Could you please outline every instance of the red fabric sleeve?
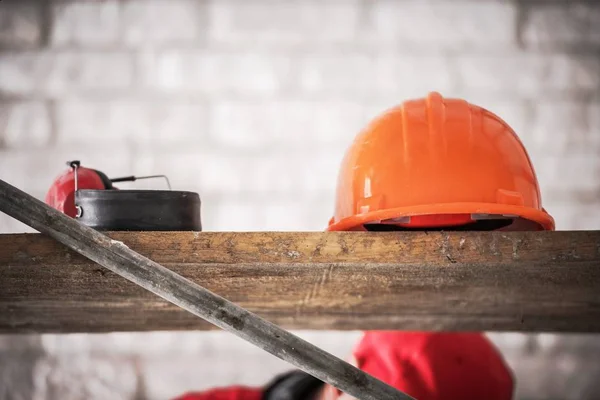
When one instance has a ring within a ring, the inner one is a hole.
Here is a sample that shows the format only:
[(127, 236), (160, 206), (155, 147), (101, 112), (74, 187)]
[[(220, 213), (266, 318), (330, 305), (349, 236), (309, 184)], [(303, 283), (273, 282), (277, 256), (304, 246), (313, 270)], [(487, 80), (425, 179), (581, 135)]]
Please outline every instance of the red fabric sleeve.
[(262, 390), (260, 389), (243, 387), (239, 386), (232, 387), (212, 389), (204, 392), (190, 392), (174, 399), (175, 400), (261, 400), (262, 394)]
[(502, 357), (493, 345), (482, 333), (472, 333), (395, 332), (367, 332), (355, 348), (354, 355), (360, 369), (420, 400), (469, 399), (507, 400), (512, 399), (514, 387), (512, 374)]

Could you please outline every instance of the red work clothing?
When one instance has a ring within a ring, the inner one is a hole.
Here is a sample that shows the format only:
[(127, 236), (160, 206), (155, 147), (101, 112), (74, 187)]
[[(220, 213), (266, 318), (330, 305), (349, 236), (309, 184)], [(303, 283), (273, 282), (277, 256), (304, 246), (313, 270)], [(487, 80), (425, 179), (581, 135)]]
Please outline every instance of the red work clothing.
[(179, 397), (174, 400), (262, 400), (262, 396), (263, 390), (261, 389), (236, 386), (236, 387), (213, 389), (202, 393), (196, 392), (189, 393)]
[[(419, 400), (464, 399), (510, 400), (513, 395), (514, 386), (512, 374), (496, 348), (482, 333), (455, 333), (374, 331), (365, 333), (353, 353), (360, 369)], [(262, 389), (250, 388), (232, 387), (185, 395), (175, 400), (261, 400)]]

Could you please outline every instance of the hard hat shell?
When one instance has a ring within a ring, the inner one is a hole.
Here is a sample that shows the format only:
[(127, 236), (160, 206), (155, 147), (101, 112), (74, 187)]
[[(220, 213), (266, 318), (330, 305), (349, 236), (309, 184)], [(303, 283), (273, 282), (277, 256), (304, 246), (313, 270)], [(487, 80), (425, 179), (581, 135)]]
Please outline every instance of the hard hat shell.
[(554, 219), (542, 208), (540, 189), (534, 169), (524, 146), (510, 126), (494, 113), (460, 99), (446, 99), (436, 92), (432, 92), (425, 98), (407, 101), (381, 114), (357, 135), (343, 159), (338, 177), (334, 215), (329, 222), (328, 231), (362, 230), (365, 224), (390, 222), (408, 227), (447, 226), (464, 224), (480, 217), (499, 216), (531, 221), (535, 230), (554, 230)]

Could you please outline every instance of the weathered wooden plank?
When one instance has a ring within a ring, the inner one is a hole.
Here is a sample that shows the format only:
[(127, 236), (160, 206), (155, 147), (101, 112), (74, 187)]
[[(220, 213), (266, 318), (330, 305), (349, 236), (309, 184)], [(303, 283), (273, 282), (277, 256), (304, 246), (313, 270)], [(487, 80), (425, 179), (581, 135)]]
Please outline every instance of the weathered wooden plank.
[[(362, 329), (477, 330), (567, 332), (600, 332), (600, 232), (564, 232), (349, 233), (110, 233), (111, 237), (216, 293), (283, 327), (299, 329)], [(97, 265), (43, 235), (24, 234), (20, 235), (0, 235), (0, 332), (90, 332), (201, 329), (213, 329), (210, 325)]]

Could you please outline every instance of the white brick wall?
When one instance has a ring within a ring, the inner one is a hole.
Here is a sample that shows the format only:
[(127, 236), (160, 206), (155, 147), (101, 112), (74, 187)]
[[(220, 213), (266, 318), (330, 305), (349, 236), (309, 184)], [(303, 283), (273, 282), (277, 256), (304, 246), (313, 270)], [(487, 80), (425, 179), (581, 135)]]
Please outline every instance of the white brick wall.
[(411, 0), (406, 2), (380, 1), (373, 7), (371, 23), (375, 33), (374, 40), (390, 40), (394, 43), (407, 43), (418, 49), (430, 46), (444, 51), (474, 49), (480, 49), (485, 53), (491, 48), (515, 48), (514, 34), (517, 21), (516, 17), (517, 9), (509, 2), (440, 1), (427, 1)]
[(160, 52), (149, 51), (141, 53), (138, 61), (141, 72), (140, 80), (145, 88), (163, 93), (180, 93), (199, 96), (204, 95), (219, 97), (224, 96), (270, 96), (279, 94), (283, 88), (292, 67), (289, 57), (277, 54), (245, 52), (216, 52), (198, 49), (184, 49), (180, 50), (167, 50)]
[(205, 103), (197, 101), (171, 101), (132, 99), (90, 100), (73, 99), (59, 102), (56, 107), (55, 114), (57, 128), (61, 133), (57, 139), (59, 146), (67, 144), (82, 145), (89, 143), (103, 143), (115, 146), (132, 145), (143, 147), (150, 144), (162, 147), (165, 145), (181, 149), (185, 145), (204, 143), (206, 139), (207, 116), (208, 112)]
[(463, 56), (456, 58), (458, 75), (461, 85), (460, 93), (466, 94), (472, 91), (489, 95), (509, 97), (513, 96), (531, 99), (535, 101), (542, 100), (546, 97), (555, 98), (561, 98), (565, 96), (575, 96), (589, 95), (595, 93), (600, 82), (600, 61), (597, 56), (586, 54), (550, 54), (528, 52), (522, 53)]
[(537, 4), (529, 10), (527, 14), (528, 22), (523, 32), (523, 39), (529, 44), (542, 49), (554, 49), (558, 46), (577, 46), (586, 45), (592, 42), (592, 36), (598, 33), (593, 24), (597, 22), (594, 18), (594, 13), (590, 11), (590, 7), (578, 2), (563, 2), (543, 4)]
[(3, 133), (3, 139), (4, 145), (10, 148), (28, 148), (43, 147), (49, 145), (51, 134), (51, 125), (49, 107), (44, 101), (27, 101), (25, 102), (13, 102), (0, 104), (0, 129)]
[(325, 2), (321, 4), (316, 0), (280, 2), (269, 0), (246, 2), (235, 0), (227, 0), (211, 3), (209, 12), (211, 23), (208, 31), (211, 42), (225, 45), (258, 47), (274, 45), (282, 45), (286, 48), (313, 45), (319, 46), (340, 43), (347, 43), (349, 39), (355, 39), (360, 34), (361, 24), (361, 2), (356, 0), (343, 1), (337, 0)]
[(11, 4), (2, 4), (2, 11), (0, 14), (0, 47), (13, 48), (22, 48), (33, 47), (37, 45), (41, 36), (41, 9), (32, 4), (28, 4), (25, 2), (11, 2)]
[(250, 101), (222, 101), (214, 103), (212, 107), (210, 130), (214, 141), (218, 144), (227, 148), (254, 150), (264, 149), (268, 146), (275, 150), (281, 149), (286, 150), (302, 148), (309, 149), (316, 144), (323, 145), (335, 144), (340, 138), (340, 134), (354, 130), (366, 121), (362, 105), (355, 103), (332, 102), (296, 100), (262, 102)]
[(94, 94), (101, 95), (127, 90), (132, 84), (134, 75), (133, 68), (133, 55), (121, 51), (117, 52), (61, 51), (54, 52), (45, 50), (40, 52), (5, 52), (0, 57), (0, 92), (16, 96), (39, 96), (45, 98), (62, 98), (75, 95)]
[(192, 0), (183, 0), (179, 1), (161, 0), (149, 2), (144, 0), (122, 2), (122, 22), (123, 42), (129, 45), (168, 45), (169, 43), (187, 41), (194, 43), (200, 38), (200, 33), (205, 30), (202, 17), (203, 3)]
[[(595, 1), (421, 0), (295, 0), (284, 2), (269, 0), (104, 0), (53, 0), (48, 2), (0, 0), (0, 177), (42, 199), (52, 179), (66, 168), (64, 161), (76, 158), (111, 175), (166, 173), (176, 188), (200, 192), (204, 230), (324, 230), (333, 209), (333, 195), (340, 159), (355, 134), (374, 116), (404, 100), (436, 89), (446, 96), (460, 96), (491, 110), (511, 124), (526, 145), (538, 173), (546, 208), (556, 217), (558, 229), (600, 229), (600, 3)], [(288, 365), (227, 333), (217, 332), (156, 333), (141, 334), (0, 336), (0, 399), (166, 399), (188, 390), (232, 383), (261, 384)], [(499, 345), (518, 377), (518, 399), (593, 399), (600, 390), (600, 341), (597, 336), (492, 334), (492, 339)], [(307, 339), (343, 357), (349, 351), (359, 333), (301, 332)], [(32, 231), (1, 213), (1, 232)], [(121, 187), (163, 187), (163, 181), (147, 181)]]
[(52, 19), (53, 27), (51, 34), (50, 41), (53, 47), (68, 46), (87, 46), (114, 45), (120, 41), (120, 5), (118, 1), (103, 1), (101, 2), (60, 2), (52, 5)]

